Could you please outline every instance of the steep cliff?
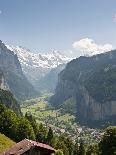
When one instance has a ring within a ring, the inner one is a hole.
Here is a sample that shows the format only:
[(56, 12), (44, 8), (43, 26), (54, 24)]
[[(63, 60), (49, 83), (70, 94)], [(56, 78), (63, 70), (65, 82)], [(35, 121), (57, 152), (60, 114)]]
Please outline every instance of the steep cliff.
[[(38, 95), (37, 94), (37, 93), (34, 89), (32, 85), (29, 83), (27, 79), (23, 74), (21, 66), (17, 56), (13, 51), (11, 51), (8, 49), (7, 48), (1, 40), (0, 43), (0, 71), (2, 74), (1, 83), (1, 87), (3, 83), (3, 79), (7, 85), (9, 89), (15, 96), (17, 98), (21, 100), (24, 99), (34, 96)], [(4, 80), (3, 78), (4, 76)]]
[(68, 63), (66, 67), (59, 75), (58, 85), (57, 85), (55, 94), (51, 99), (51, 103), (56, 106), (56, 107), (60, 105), (66, 100), (72, 97), (72, 98), (76, 99), (77, 105), (77, 119), (81, 122), (85, 123), (99, 121), (105, 121), (109, 120), (114, 121), (114, 117), (116, 114), (116, 50), (115, 50), (102, 54), (97, 55), (90, 57), (81, 57), (71, 61), (72, 62)]

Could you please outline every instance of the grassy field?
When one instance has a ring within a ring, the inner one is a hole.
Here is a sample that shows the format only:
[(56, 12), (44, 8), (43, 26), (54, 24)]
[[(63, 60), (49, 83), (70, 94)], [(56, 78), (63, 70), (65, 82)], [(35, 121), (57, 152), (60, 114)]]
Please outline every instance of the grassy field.
[(15, 142), (14, 142), (4, 135), (2, 134), (0, 134), (0, 153), (4, 151), (9, 148), (15, 144)]

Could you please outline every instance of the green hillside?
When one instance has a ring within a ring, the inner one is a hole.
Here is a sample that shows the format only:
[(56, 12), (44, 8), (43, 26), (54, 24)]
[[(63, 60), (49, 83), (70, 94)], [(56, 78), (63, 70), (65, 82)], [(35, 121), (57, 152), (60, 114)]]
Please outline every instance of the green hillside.
[(17, 115), (21, 115), (20, 105), (18, 104), (16, 99), (14, 98), (13, 94), (9, 91), (0, 89), (0, 104), (4, 105), (8, 108), (13, 110), (13, 112), (14, 110)]
[(4, 135), (0, 133), (0, 153), (4, 151), (9, 148), (15, 144), (16, 143)]

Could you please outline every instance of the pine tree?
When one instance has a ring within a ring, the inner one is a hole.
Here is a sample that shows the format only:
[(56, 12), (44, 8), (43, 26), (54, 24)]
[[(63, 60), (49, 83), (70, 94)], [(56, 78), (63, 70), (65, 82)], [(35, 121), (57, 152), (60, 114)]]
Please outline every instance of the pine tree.
[(83, 141), (81, 140), (79, 148), (79, 155), (85, 155), (85, 150)]
[(79, 155), (79, 147), (78, 140), (77, 140), (74, 146), (74, 148), (73, 155)]
[(47, 129), (42, 125), (44, 124), (40, 123), (38, 129), (37, 133), (36, 138), (37, 141), (42, 143), (46, 143), (47, 131)]
[(53, 131), (50, 126), (47, 136), (47, 144), (51, 145), (53, 136)]
[(104, 135), (99, 144), (99, 148), (101, 155), (116, 155), (116, 126), (110, 126), (112, 127), (108, 127), (105, 132)]

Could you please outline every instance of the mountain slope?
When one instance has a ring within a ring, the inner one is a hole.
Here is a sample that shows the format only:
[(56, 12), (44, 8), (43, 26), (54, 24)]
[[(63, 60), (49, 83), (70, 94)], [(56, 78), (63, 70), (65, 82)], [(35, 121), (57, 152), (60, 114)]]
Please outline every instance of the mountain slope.
[(97, 55), (90, 57), (81, 57), (71, 61), (71, 62), (67, 64), (66, 68), (60, 73), (58, 83), (55, 94), (51, 99), (52, 104), (56, 106), (57, 106), (61, 105), (64, 101), (70, 98), (72, 98), (76, 99), (77, 105), (77, 117), (80, 122), (89, 123), (87, 122), (94, 121), (103, 121), (110, 120), (114, 121), (114, 117), (116, 114), (116, 92), (115, 94), (116, 80), (116, 50), (115, 50), (102, 54)]
[(13, 110), (17, 115), (21, 116), (22, 115), (21, 111), (20, 106), (17, 102), (16, 100), (10, 91), (0, 89), (0, 104), (4, 105), (8, 108)]
[[(7, 49), (8, 48), (16, 53), (18, 57), (22, 67), (22, 69), (25, 75), (28, 79), (33, 85), (36, 89), (40, 88), (41, 86), (39, 86), (41, 79), (53, 69), (58, 67), (59, 65), (64, 64), (65, 64), (71, 60), (71, 58), (69, 58), (57, 51), (54, 51), (50, 53), (45, 54), (37, 53), (33, 53), (29, 50), (22, 47), (16, 46), (11, 46), (7, 45)], [(40, 84), (42, 85), (42, 83)], [(42, 87), (44, 87), (43, 85)]]
[(32, 85), (29, 83), (27, 79), (24, 75), (22, 71), (22, 69), (20, 63), (16, 54), (14, 54), (14, 52), (8, 49), (2, 41), (0, 41), (0, 72), (3, 74), (4, 80), (6, 84), (11, 91), (15, 96), (17, 98), (21, 100), (27, 98), (31, 98), (29, 97), (36, 96), (37, 94), (37, 93), (34, 89)]
[(57, 86), (58, 78), (58, 74), (64, 69), (66, 65), (65, 64), (61, 64), (63, 65), (59, 65), (58, 67), (52, 69), (47, 73), (46, 73), (44, 77), (39, 80), (38, 81), (38, 89), (44, 92), (46, 91), (49, 92), (54, 92), (55, 90), (56, 84)]

